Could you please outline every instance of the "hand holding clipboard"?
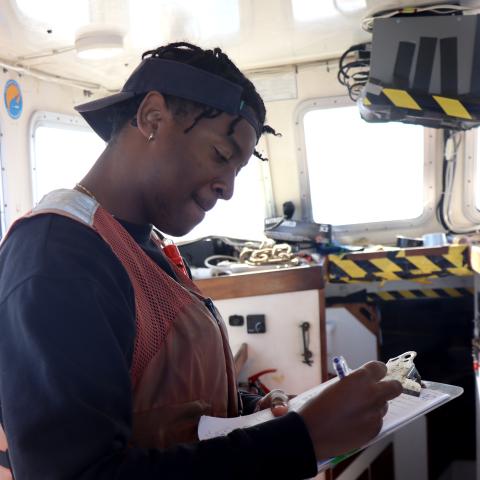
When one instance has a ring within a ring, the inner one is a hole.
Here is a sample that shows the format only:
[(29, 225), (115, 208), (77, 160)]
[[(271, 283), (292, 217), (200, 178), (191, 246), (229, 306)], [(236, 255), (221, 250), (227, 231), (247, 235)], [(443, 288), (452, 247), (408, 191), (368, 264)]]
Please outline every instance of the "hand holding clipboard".
[[(376, 442), (419, 417), (455, 398), (464, 392), (460, 387), (426, 381), (422, 381), (423, 387), (419, 396), (400, 394), (401, 388), (400, 383), (383, 379), (387, 370), (385, 364), (378, 362), (369, 362), (340, 380), (336, 377), (298, 395), (289, 401), (289, 410), (312, 417), (313, 428), (322, 429), (327, 423), (331, 436), (317, 437), (316, 442), (325, 442), (325, 449), (322, 445), (317, 449), (318, 471), (326, 470), (353, 453)], [(232, 418), (218, 418), (205, 416), (201, 418), (198, 430), (199, 439), (202, 440), (228, 434), (235, 429), (253, 426), (274, 418), (270, 410), (263, 410), (254, 414)], [(364, 418), (362, 415), (371, 410), (376, 413), (377, 424), (368, 431), (357, 431)], [(385, 415), (385, 384), (390, 392), (386, 397), (395, 396), (388, 403), (388, 409)], [(361, 396), (363, 400), (364, 410), (357, 400)], [(343, 425), (339, 425), (338, 418), (343, 416)], [(392, 386), (391, 392), (388, 385)]]

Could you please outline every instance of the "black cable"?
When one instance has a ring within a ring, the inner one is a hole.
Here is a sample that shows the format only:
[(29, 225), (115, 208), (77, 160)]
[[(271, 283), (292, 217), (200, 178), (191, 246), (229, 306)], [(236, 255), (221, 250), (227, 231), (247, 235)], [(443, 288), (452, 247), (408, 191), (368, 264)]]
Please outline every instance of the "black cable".
[[(452, 233), (444, 217), (445, 187), (446, 189), (446, 175), (448, 164), (445, 154), (444, 153), (442, 162), (441, 193), (440, 198), (437, 204), (436, 209), (436, 217), (439, 222), (447, 233)], [(444, 130), (444, 146), (450, 134), (450, 130)]]
[[(338, 82), (347, 88), (348, 94), (352, 101), (356, 101), (359, 97), (363, 87), (365, 86), (369, 78), (370, 58), (370, 53), (371, 43), (363, 43), (361, 44), (353, 45), (343, 53), (339, 60), (339, 70), (337, 76)], [(346, 62), (347, 57), (354, 54), (356, 58), (348, 62)]]
[[(461, 234), (475, 233), (477, 230), (474, 229), (466, 231), (456, 231), (452, 229), (444, 215), (444, 210), (446, 187), (446, 180), (447, 170), (449, 166), (450, 161), (456, 161), (456, 157), (454, 160), (448, 160), (445, 154), (445, 150), (446, 142), (454, 135), (455, 131), (448, 129), (444, 129), (444, 152), (442, 166), (442, 189), (440, 197), (435, 209), (436, 213), (436, 217), (439, 222), (447, 233), (448, 234), (460, 235)], [(457, 154), (458, 143), (455, 147), (455, 158)]]

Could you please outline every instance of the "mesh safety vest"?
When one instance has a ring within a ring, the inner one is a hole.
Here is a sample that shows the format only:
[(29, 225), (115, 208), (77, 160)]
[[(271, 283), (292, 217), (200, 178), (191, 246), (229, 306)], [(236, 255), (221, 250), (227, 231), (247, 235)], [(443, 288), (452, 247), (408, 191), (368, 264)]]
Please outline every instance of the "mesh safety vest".
[[(197, 427), (200, 416), (205, 414), (224, 417), (238, 415), (237, 393), (233, 358), (229, 347), (225, 325), (210, 299), (203, 297), (192, 281), (170, 262), (180, 281), (175, 281), (147, 255), (118, 221), (92, 198), (75, 190), (56, 190), (45, 196), (32, 211), (13, 225), (10, 231), (24, 218), (50, 213), (62, 215), (78, 221), (92, 229), (106, 242), (126, 270), (134, 291), (136, 322), (136, 332), (132, 364), (130, 369), (133, 392), (133, 432), (130, 441), (132, 445), (148, 448), (163, 448), (182, 442), (197, 441)], [(0, 458), (7, 450), (7, 440), (0, 425)], [(0, 480), (11, 480), (10, 471), (0, 463)]]

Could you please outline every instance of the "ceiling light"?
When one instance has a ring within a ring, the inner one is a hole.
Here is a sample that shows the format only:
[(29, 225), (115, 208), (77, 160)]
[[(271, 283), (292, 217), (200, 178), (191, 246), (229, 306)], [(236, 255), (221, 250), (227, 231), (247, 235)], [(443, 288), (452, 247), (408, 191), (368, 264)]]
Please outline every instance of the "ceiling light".
[(124, 34), (120, 30), (103, 26), (90, 26), (81, 29), (77, 32), (75, 42), (75, 48), (79, 57), (83, 59), (96, 60), (110, 58), (120, 54), (123, 50), (123, 40)]

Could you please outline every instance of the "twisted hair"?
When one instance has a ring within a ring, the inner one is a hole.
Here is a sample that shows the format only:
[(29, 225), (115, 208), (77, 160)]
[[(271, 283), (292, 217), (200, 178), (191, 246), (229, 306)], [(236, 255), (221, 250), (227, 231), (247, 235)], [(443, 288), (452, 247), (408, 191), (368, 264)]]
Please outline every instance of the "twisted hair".
[[(185, 42), (176, 42), (143, 53), (142, 60), (146, 58), (158, 58), (182, 62), (222, 77), (242, 87), (243, 91), (241, 98), (248, 106), (252, 108), (262, 126), (260, 134), (267, 133), (280, 136), (271, 126), (265, 124), (266, 111), (264, 103), (254, 86), (219, 47), (212, 50), (205, 50), (195, 45)], [(170, 95), (164, 95), (168, 107), (177, 115), (181, 115), (198, 108), (199, 112), (192, 124), (185, 130), (186, 134), (203, 118), (214, 118), (220, 115), (222, 111), (202, 104)], [(131, 121), (146, 94), (141, 94), (118, 105), (113, 115), (112, 122), (112, 139), (129, 120), (135, 125), (135, 119)], [(231, 122), (227, 135), (233, 134), (236, 125), (241, 119), (240, 115)], [(267, 160), (256, 149), (253, 154), (262, 160)]]

